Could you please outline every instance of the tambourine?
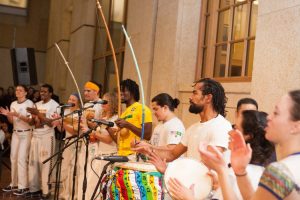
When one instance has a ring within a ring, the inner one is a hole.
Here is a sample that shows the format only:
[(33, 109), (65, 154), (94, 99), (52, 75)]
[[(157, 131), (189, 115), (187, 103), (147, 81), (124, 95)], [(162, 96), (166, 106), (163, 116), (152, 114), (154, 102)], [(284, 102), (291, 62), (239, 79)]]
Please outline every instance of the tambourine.
[(168, 182), (170, 178), (175, 178), (181, 182), (185, 187), (190, 188), (194, 183), (194, 194), (196, 199), (206, 199), (211, 195), (212, 187), (212, 181), (211, 177), (207, 174), (209, 170), (204, 164), (200, 162), (190, 158), (180, 158), (168, 164), (168, 166), (165, 172), (164, 180), (167, 188), (169, 191), (169, 187)]

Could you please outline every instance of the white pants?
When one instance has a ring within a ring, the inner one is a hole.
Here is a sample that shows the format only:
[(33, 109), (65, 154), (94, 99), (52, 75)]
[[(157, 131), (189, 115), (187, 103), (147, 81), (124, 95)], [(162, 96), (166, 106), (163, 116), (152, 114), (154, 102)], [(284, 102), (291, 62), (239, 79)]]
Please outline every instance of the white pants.
[[(87, 186), (85, 195), (85, 199), (91, 199), (94, 190), (98, 180), (98, 178), (91, 168), (91, 162), (95, 155), (97, 154), (98, 150), (98, 144), (97, 142), (95, 143), (90, 143), (88, 148), (89, 148), (87, 164), (87, 170), (86, 174), (87, 178)], [(83, 189), (84, 171), (85, 157), (86, 149), (85, 144), (83, 141), (82, 144), (81, 150), (79, 154), (78, 161), (78, 189), (78, 199), (81, 200), (83, 192), (82, 187)], [(102, 172), (99, 172), (102, 167), (102, 163), (104, 163), (104, 161), (100, 161), (96, 160), (93, 163), (93, 168), (97, 173), (99, 177), (101, 173)]]
[(10, 157), (11, 163), (11, 186), (16, 186), (20, 189), (28, 188), (28, 162), (29, 150), (31, 139), (32, 134), (31, 131), (20, 132), (14, 131), (12, 136), (11, 149)]
[(52, 163), (53, 159), (44, 164), (42, 162), (48, 158), (53, 154), (55, 145), (54, 130), (52, 132), (52, 130), (47, 133), (42, 135), (33, 133), (33, 136), (31, 142), (29, 161), (29, 184), (30, 192), (35, 192), (41, 190), (43, 194), (47, 194), (49, 193), (49, 189), (48, 185), (50, 168), (52, 167)]
[[(73, 144), (64, 150), (62, 157), (63, 155), (63, 157), (61, 169), (61, 177), (62, 187), (60, 191), (60, 198), (63, 199), (67, 200), (71, 199), (72, 195), (73, 179), (74, 167), (75, 163), (76, 143)], [(77, 180), (78, 174), (75, 179), (75, 194), (74, 196), (76, 200), (77, 198), (77, 192), (76, 194), (77, 188)], [(76, 138), (74, 139), (72, 139), (68, 142), (71, 142), (75, 140)], [(79, 147), (78, 147), (78, 153), (80, 149)], [(78, 146), (81, 144), (79, 143), (78, 143)]]

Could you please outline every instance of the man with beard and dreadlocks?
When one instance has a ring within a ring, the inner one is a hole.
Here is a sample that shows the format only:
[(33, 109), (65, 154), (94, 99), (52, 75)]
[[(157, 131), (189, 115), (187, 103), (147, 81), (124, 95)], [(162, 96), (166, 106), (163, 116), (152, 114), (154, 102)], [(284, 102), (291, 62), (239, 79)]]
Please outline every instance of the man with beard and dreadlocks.
[[(189, 99), (190, 103), (189, 112), (199, 115), (200, 120), (188, 128), (182, 138), (180, 143), (175, 145), (174, 149), (167, 149), (151, 145), (143, 141), (132, 145), (134, 150), (145, 155), (149, 158), (151, 163), (155, 165), (160, 172), (164, 173), (166, 169), (166, 165), (163, 160), (170, 162), (178, 158), (186, 152), (186, 157), (201, 161), (201, 158), (198, 149), (200, 143), (205, 143), (209, 145), (214, 146), (222, 152), (226, 151), (228, 147), (229, 137), (228, 133), (232, 128), (231, 123), (224, 118), (226, 114), (225, 110), (225, 106), (227, 102), (227, 99), (225, 95), (224, 89), (220, 83), (210, 78), (204, 78), (195, 82), (193, 86), (194, 88), (191, 96)], [(219, 198), (222, 192), (218, 191), (213, 196), (213, 198)]]
[[(193, 91), (191, 97), (189, 98), (190, 102), (189, 112), (199, 115), (200, 121), (190, 126), (187, 130), (180, 143), (175, 146), (175, 148), (168, 150), (153, 146), (144, 142), (141, 142), (135, 145), (133, 149), (148, 156), (150, 160), (158, 157), (167, 161), (170, 162), (176, 159), (186, 152), (188, 157), (201, 161), (201, 158), (198, 152), (199, 143), (206, 143), (209, 145), (215, 146), (223, 152), (227, 149), (229, 140), (228, 132), (232, 129), (230, 122), (225, 119), (225, 107), (227, 100), (224, 89), (220, 83), (209, 78), (205, 78), (195, 82)], [(153, 161), (153, 163), (160, 171), (164, 171), (160, 162)]]

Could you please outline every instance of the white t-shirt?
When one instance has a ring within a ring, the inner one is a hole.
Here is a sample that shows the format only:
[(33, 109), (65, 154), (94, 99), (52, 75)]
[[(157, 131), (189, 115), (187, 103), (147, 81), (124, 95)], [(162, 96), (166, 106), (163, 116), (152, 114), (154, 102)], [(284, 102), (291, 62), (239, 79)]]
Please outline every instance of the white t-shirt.
[[(264, 167), (256, 165), (249, 164), (246, 170), (248, 174), (248, 177), (250, 177), (251, 184), (254, 190), (255, 190), (258, 188), (258, 184), (261, 176), (264, 170)], [(243, 199), (241, 194), (237, 183), (237, 179), (232, 168), (230, 168), (229, 175), (230, 182), (232, 187), (235, 192), (236, 196), (237, 194), (238, 199)], [(222, 199), (224, 198), (219, 198)], [(221, 197), (221, 194), (220, 195)]]
[(178, 144), (181, 140), (181, 139), (185, 132), (185, 128), (182, 122), (179, 118), (175, 117), (164, 123), (159, 123), (154, 129), (151, 139), (151, 144), (155, 146), (164, 146), (170, 144)]
[[(57, 102), (51, 99), (46, 103), (43, 103), (43, 101), (40, 101), (36, 103), (36, 107), (39, 111), (41, 113), (45, 115), (45, 117), (51, 119), (53, 114), (56, 113), (60, 114), (60, 109), (56, 108), (60, 105)], [(50, 127), (47, 125), (45, 125), (41, 128), (35, 128), (33, 133), (36, 132), (43, 132), (47, 133), (51, 130), (54, 130), (54, 127)]]
[[(18, 113), (22, 115), (23, 116), (27, 116), (27, 117), (31, 115), (31, 114), (27, 112), (26, 108), (28, 107), (32, 108), (34, 104), (31, 100), (28, 99), (21, 103), (19, 103), (16, 101), (12, 102), (10, 108), (10, 110)], [(13, 126), (15, 130), (25, 130), (33, 128), (27, 123), (17, 117), (13, 117)]]
[(223, 116), (219, 115), (217, 117), (210, 120), (202, 123), (198, 122), (192, 125), (188, 128), (181, 141), (182, 144), (187, 147), (187, 157), (193, 158), (200, 161), (202, 160), (198, 151), (199, 144), (200, 142), (204, 142), (210, 145), (221, 147), (228, 148), (229, 137), (228, 133), (232, 128), (230, 122), (226, 120)]

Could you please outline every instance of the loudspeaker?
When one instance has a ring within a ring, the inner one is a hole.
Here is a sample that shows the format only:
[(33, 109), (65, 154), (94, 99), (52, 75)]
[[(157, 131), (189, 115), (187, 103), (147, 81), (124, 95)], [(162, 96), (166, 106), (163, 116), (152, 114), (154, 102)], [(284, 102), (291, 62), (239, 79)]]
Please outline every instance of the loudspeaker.
[(37, 83), (37, 76), (35, 58), (35, 53), (33, 48), (13, 48), (15, 49), (11, 49), (11, 56), (13, 72), (14, 84), (17, 85), (21, 84), (24, 85), (36, 85)]

